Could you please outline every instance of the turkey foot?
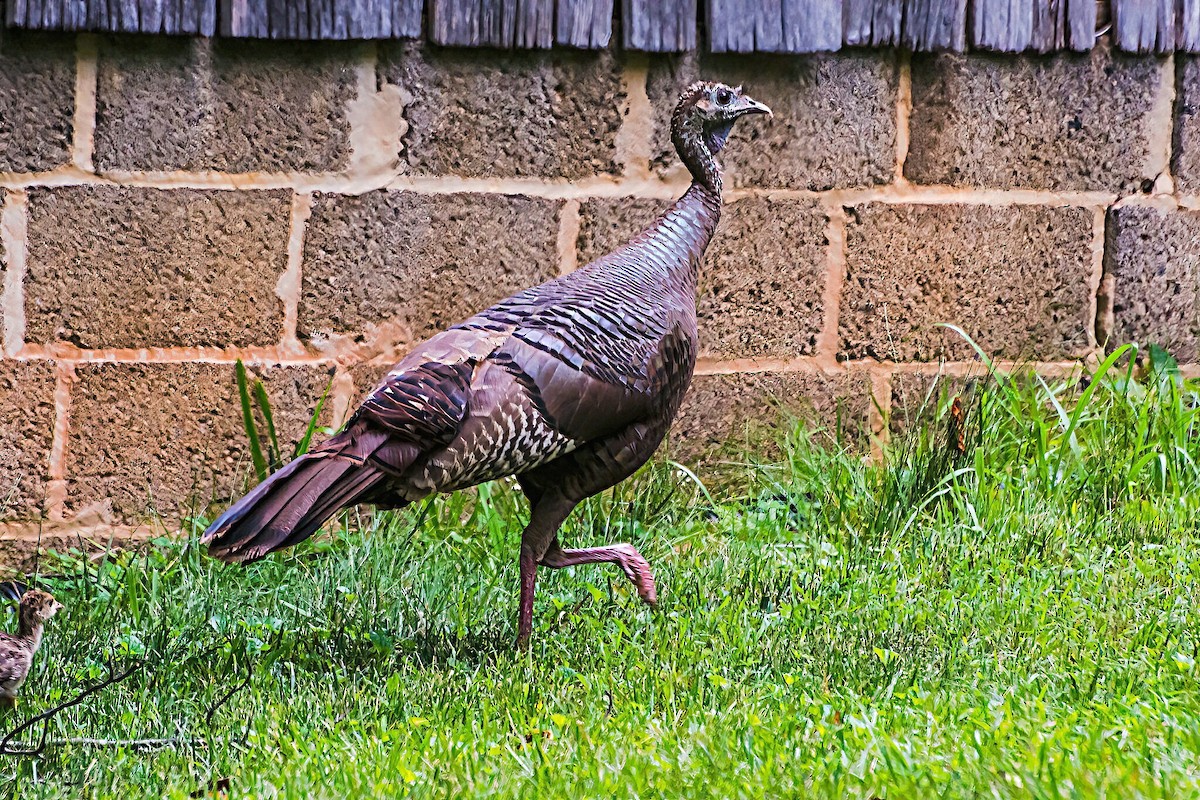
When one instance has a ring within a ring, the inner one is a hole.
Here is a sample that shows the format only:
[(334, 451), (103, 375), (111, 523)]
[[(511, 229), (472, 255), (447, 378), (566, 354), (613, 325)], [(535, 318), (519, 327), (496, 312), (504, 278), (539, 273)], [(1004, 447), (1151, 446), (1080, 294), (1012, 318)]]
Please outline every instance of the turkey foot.
[(657, 599), (655, 582), (651, 568), (647, 561), (633, 545), (627, 543), (582, 549), (562, 549), (555, 540), (539, 563), (553, 569), (592, 563), (615, 563), (619, 565), (629, 580), (635, 585), (642, 600), (652, 606), (656, 605)]

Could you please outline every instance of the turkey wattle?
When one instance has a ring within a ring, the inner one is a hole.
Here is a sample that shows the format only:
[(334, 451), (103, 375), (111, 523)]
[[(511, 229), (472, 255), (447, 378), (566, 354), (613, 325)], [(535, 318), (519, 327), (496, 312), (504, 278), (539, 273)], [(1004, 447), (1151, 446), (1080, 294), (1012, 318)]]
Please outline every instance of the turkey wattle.
[(308, 538), (337, 510), (361, 502), (397, 508), (427, 496), (514, 474), (529, 500), (532, 514), (521, 540), (518, 643), (530, 637), (537, 565), (555, 568), (588, 563), (618, 563), (648, 604), (656, 601), (655, 583), (647, 561), (629, 544), (566, 550), (557, 542), (557, 530), (579, 502), (627, 478), (648, 460), (664, 438), (690, 383), (697, 355), (696, 282), (701, 259), (718, 223), (721, 209), (721, 169), (715, 158), (739, 116), (770, 111), (738, 89), (717, 83), (696, 83), (683, 92), (671, 120), (672, 141), (693, 179), (686, 193), (629, 244), (567, 275), (518, 293), (422, 343), (398, 363), (337, 434), (270, 477), (226, 511), (203, 535), (211, 556), (233, 562), (250, 561)]

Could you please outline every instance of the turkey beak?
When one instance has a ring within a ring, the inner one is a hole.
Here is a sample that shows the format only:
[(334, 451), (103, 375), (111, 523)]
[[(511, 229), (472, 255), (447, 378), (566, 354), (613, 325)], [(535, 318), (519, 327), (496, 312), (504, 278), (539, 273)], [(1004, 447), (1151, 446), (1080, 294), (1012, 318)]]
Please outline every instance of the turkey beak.
[(773, 117), (773, 113), (768, 106), (749, 97), (742, 97), (743, 109), (742, 114), (765, 114), (769, 118)]

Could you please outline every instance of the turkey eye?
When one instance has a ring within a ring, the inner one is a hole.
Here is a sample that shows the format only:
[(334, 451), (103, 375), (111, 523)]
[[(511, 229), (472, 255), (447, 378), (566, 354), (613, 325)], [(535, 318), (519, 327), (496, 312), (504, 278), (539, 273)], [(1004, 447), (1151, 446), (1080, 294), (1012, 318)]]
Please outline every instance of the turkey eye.
[(732, 93), (726, 89), (720, 89), (716, 94), (716, 100), (718, 104), (724, 106), (729, 104), (732, 100)]

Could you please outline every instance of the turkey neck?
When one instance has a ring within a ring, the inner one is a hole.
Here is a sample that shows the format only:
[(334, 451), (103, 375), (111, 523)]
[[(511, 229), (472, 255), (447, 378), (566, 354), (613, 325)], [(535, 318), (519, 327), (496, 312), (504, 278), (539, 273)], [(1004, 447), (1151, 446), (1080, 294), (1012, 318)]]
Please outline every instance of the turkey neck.
[(677, 111), (672, 123), (672, 139), (678, 154), (694, 178), (687, 191), (640, 234), (623, 247), (561, 279), (568, 286), (582, 283), (594, 289), (597, 284), (623, 286), (622, 291), (636, 293), (643, 302), (653, 304), (670, 296), (669, 308), (691, 309), (692, 325), (694, 330), (694, 296), (700, 263), (720, 219), (722, 205), (721, 190), (721, 169), (714, 156), (728, 131), (706, 136), (701, 123)]
[(700, 263), (720, 219), (722, 201), (719, 192), (714, 192), (703, 183), (694, 180), (686, 192), (663, 215), (651, 231), (651, 239), (661, 239), (667, 251), (674, 251), (679, 258), (673, 266), (670, 282), (694, 292)]
[(30, 643), (31, 649), (35, 651), (39, 649), (43, 636), (44, 628), (44, 624), (35, 618), (28, 617), (24, 614), (20, 614), (18, 623), (17, 638), (24, 640)]
[(685, 244), (688, 248), (686, 286), (694, 290), (700, 261), (714, 233), (721, 214), (722, 202), (722, 173), (715, 156), (728, 133), (727, 129), (720, 136), (707, 135), (699, 121), (678, 113), (672, 118), (671, 137), (678, 155), (694, 179), (685, 194), (666, 211), (651, 233), (652, 239), (662, 236), (677, 247)]

